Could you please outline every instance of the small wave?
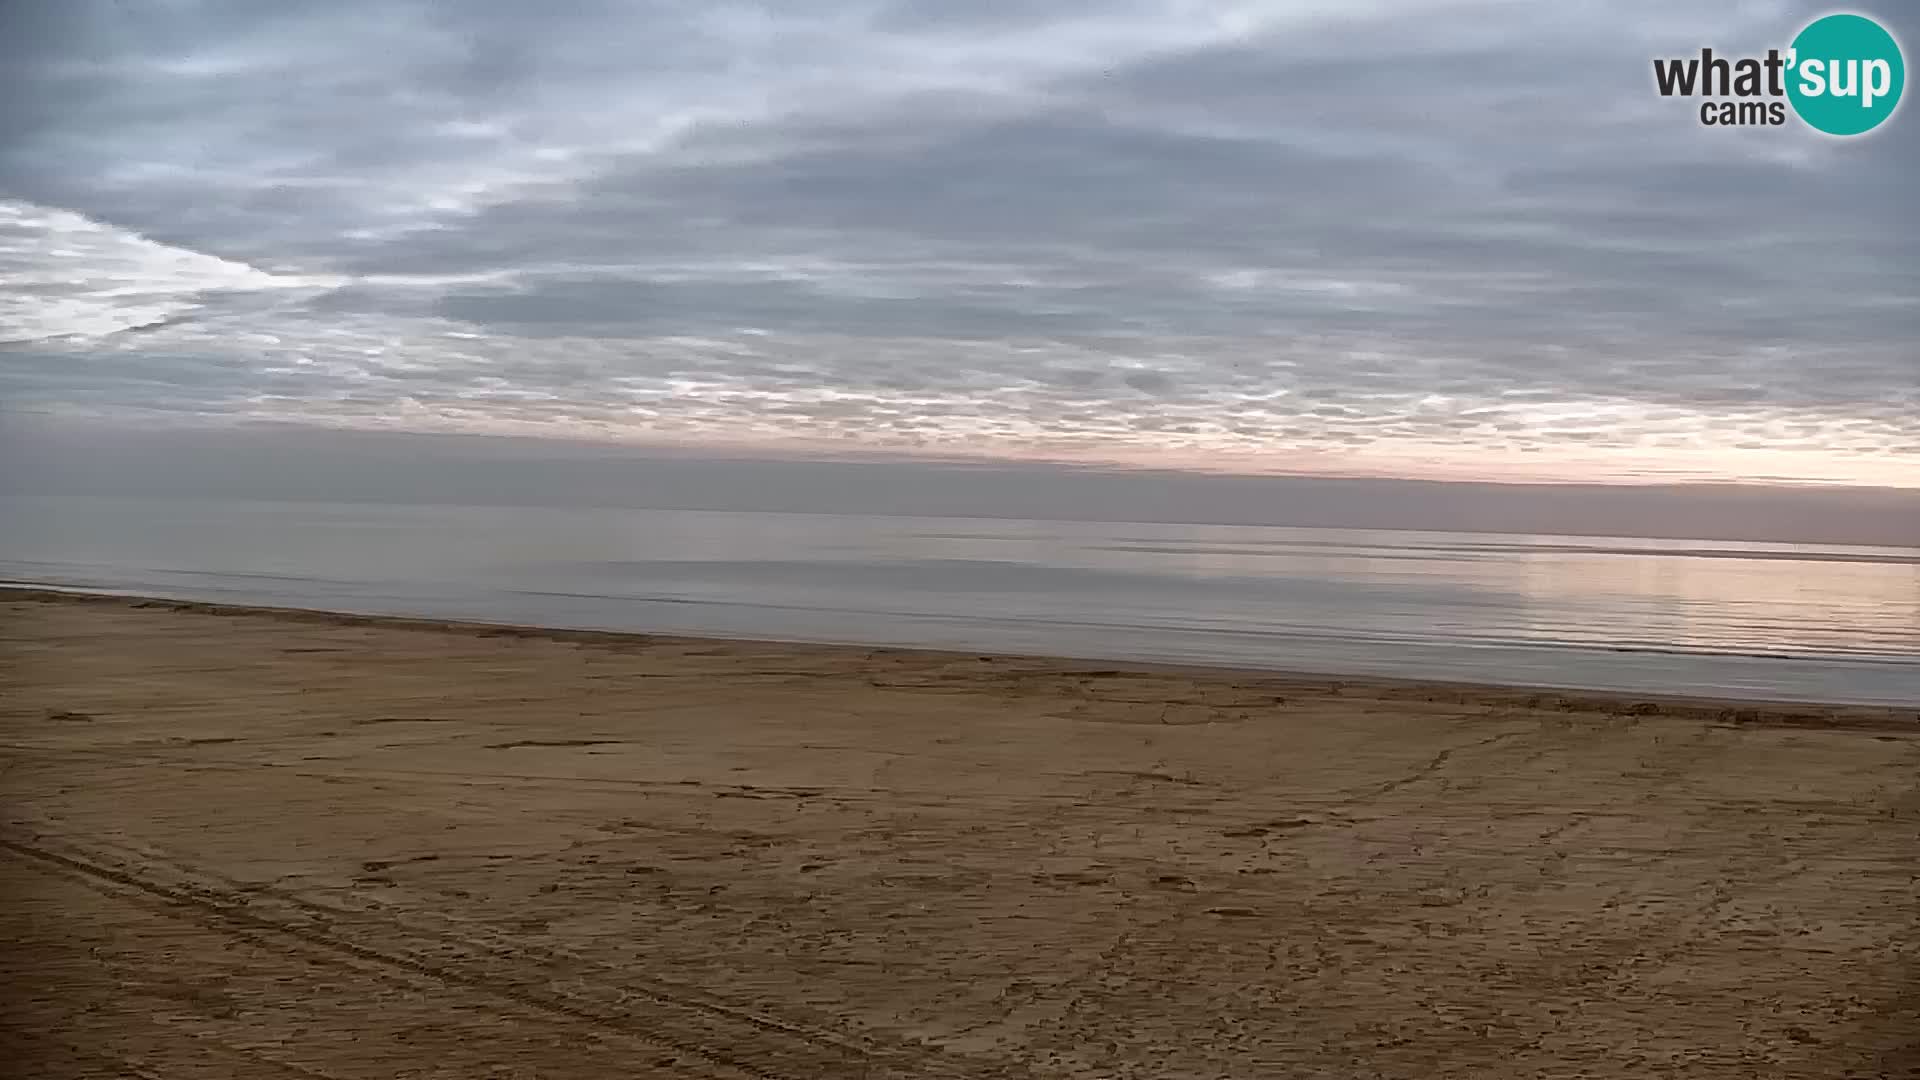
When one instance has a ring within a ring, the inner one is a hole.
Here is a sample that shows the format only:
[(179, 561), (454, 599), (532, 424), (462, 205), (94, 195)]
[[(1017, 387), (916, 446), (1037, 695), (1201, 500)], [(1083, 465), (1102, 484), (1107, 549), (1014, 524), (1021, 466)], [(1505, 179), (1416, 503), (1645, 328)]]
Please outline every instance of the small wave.
[(879, 607), (771, 603), (656, 594), (620, 595), (525, 589), (509, 591), (513, 595), (754, 611), (772, 611), (969, 624), (1168, 634), (1337, 643), (1373, 647), (1446, 647), (1480, 649), (1533, 649), (1572, 653), (1616, 653), (1698, 658), (1723, 658), (1812, 663), (1833, 662), (1920, 667), (1920, 657), (1839, 649), (1757, 650), (1629, 642), (1580, 642), (1514, 635), (1439, 634), (1419, 635), (1359, 632), (1324, 626), (1294, 626), (1248, 627), (1141, 619), (1126, 621), (954, 612), (913, 611)]
[(1161, 541), (1141, 541), (1088, 545), (1087, 550), (1182, 555), (1288, 556), (1312, 551), (1345, 558), (1395, 558), (1421, 560), (1435, 557), (1476, 558), (1488, 555), (1539, 554), (1685, 558), (1920, 566), (1920, 550), (1912, 554), (1872, 551), (1765, 549), (1747, 550), (1708, 548), (1632, 547), (1562, 544), (1524, 544), (1472, 543), (1447, 545), (1338, 543), (1295, 540), (1252, 540), (1236, 543)]

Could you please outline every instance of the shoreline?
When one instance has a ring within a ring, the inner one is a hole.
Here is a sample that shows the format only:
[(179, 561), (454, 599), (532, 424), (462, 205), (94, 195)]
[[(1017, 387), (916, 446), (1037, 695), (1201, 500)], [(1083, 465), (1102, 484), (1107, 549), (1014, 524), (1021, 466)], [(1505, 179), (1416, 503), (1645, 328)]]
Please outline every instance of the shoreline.
[(216, 617), (255, 616), (308, 624), (378, 627), (486, 638), (511, 637), (617, 647), (652, 643), (730, 648), (747, 652), (770, 649), (816, 653), (832, 659), (858, 654), (938, 660), (981, 659), (1017, 666), (1033, 674), (1064, 675), (1089, 670), (1136, 672), (1266, 685), (1297, 691), (1329, 690), (1393, 700), (1414, 697), (1433, 701), (1436, 694), (1457, 695), (1456, 701), (1615, 715), (1663, 715), (1699, 720), (1775, 726), (1848, 727), (1899, 730), (1920, 726), (1920, 697), (1910, 704), (1831, 703), (1713, 695), (1659, 694), (1514, 683), (1494, 683), (1195, 664), (1104, 659), (761, 638), (712, 637), (334, 611), (325, 609), (203, 601), (99, 591), (41, 583), (0, 581), (0, 598), (52, 604), (99, 604), (137, 609), (157, 609)]

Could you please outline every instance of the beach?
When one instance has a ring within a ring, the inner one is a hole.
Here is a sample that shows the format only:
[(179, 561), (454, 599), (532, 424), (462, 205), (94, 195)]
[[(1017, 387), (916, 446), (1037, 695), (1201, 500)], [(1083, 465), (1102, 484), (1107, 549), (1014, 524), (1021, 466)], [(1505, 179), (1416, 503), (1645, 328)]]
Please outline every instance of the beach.
[(1920, 716), (1915, 707), (1772, 704), (458, 624), (24, 591), (0, 594), (0, 874), (6, 1058), (23, 1076), (273, 1078), (900, 1077), (1864, 1077), (1920, 1074)]

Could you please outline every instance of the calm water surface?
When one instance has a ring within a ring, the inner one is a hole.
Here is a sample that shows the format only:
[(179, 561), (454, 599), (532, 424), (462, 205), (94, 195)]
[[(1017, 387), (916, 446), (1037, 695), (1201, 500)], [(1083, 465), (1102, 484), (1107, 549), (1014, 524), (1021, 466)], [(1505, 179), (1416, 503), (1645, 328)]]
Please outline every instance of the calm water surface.
[(1920, 549), (1415, 532), (671, 511), (160, 500), (89, 497), (0, 497), (0, 579), (177, 597), (577, 627), (1224, 664), (1289, 670), (1826, 701), (1920, 704)]

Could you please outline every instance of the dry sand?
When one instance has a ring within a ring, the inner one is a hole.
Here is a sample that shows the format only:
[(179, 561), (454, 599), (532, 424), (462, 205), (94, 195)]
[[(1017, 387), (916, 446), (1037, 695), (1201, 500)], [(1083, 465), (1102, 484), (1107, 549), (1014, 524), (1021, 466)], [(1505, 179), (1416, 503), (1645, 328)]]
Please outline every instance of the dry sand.
[(1742, 707), (924, 653), (520, 631), (24, 593), (0, 599), (5, 830), (0, 840), (6, 1069), (21, 1077), (339, 1078), (952, 1077), (1911, 1077), (1920, 1063), (1920, 722), (1911, 711)]

